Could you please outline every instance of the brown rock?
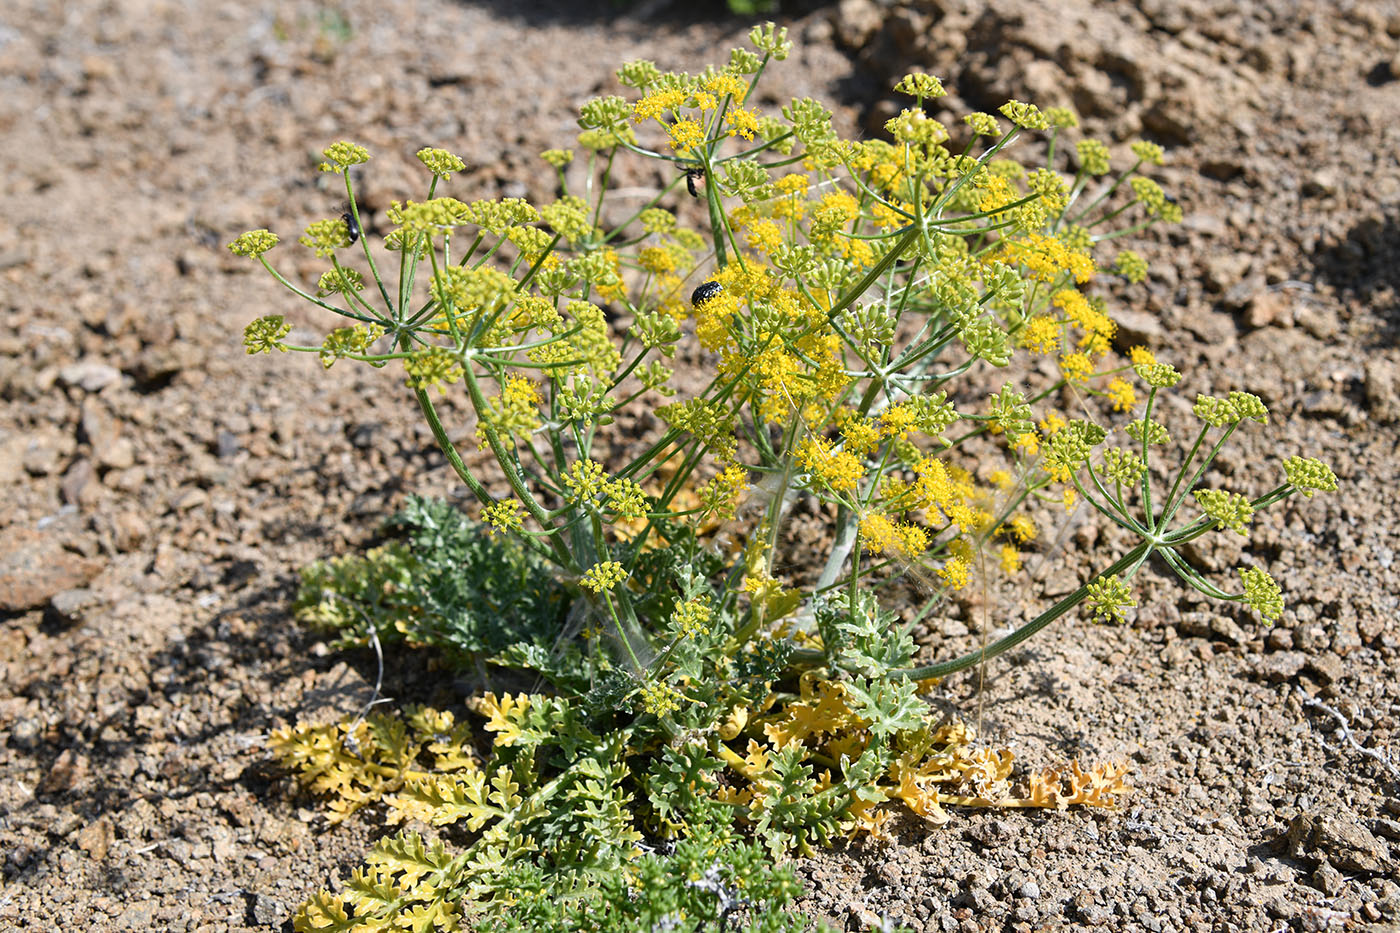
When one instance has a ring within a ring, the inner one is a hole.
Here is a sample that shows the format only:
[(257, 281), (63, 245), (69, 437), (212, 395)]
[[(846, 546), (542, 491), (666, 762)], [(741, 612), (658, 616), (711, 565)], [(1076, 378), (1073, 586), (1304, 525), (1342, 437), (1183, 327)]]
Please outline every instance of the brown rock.
[(75, 841), (78, 848), (87, 853), (93, 860), (100, 860), (105, 858), (114, 840), (114, 830), (110, 821), (104, 816), (85, 827), (79, 832)]
[(841, 0), (835, 13), (834, 21), (839, 42), (847, 47), (858, 49), (864, 46), (879, 30), (883, 24), (883, 12), (873, 0)]
[(1326, 861), (1342, 871), (1371, 872), (1381, 871), (1389, 862), (1388, 847), (1348, 815), (1337, 813), (1300, 813), (1290, 821), (1285, 840), (1291, 857), (1308, 859), (1316, 863)]
[(1210, 258), (1205, 262), (1203, 272), (1206, 286), (1211, 292), (1222, 293), (1241, 280), (1251, 261), (1247, 255), (1233, 252), (1227, 252)]
[(1319, 682), (1326, 684), (1334, 683), (1342, 677), (1344, 669), (1342, 659), (1332, 652), (1327, 651), (1310, 659), (1306, 666), (1308, 672), (1315, 675)]
[(1254, 666), (1257, 675), (1271, 682), (1278, 683), (1286, 681), (1297, 675), (1308, 661), (1308, 656), (1301, 651), (1277, 651), (1269, 654), (1259, 659)]
[(1245, 318), (1249, 326), (1256, 329), (1276, 324), (1284, 324), (1287, 320), (1286, 313), (1289, 307), (1287, 299), (1279, 292), (1264, 290), (1254, 294), (1247, 303)]
[(78, 588), (63, 591), (54, 595), (49, 604), (49, 610), (66, 624), (74, 624), (81, 621), (85, 613), (99, 602), (97, 595), (87, 588)]
[(121, 380), (121, 372), (112, 366), (95, 360), (85, 359), (79, 362), (63, 367), (58, 376), (62, 383), (80, 388), (87, 392), (97, 392)]
[(1395, 362), (1382, 358), (1373, 358), (1365, 361), (1365, 388), (1368, 412), (1373, 420), (1383, 423), (1389, 423), (1400, 419), (1400, 369)]
[(102, 468), (110, 470), (126, 470), (135, 464), (135, 449), (131, 440), (123, 436), (117, 436), (109, 444), (93, 450), (98, 463)]
[(127, 552), (134, 550), (145, 540), (149, 532), (149, 526), (139, 513), (128, 511), (124, 511), (112, 516), (112, 530), (113, 544), (118, 551)]
[(83, 558), (64, 549), (54, 535), (23, 527), (11, 527), (0, 539), (0, 611), (18, 612), (43, 606), (57, 593), (86, 585), (102, 568), (101, 562)]
[(92, 501), (92, 490), (96, 488), (93, 482), (96, 474), (91, 461), (84, 456), (73, 462), (65, 472), (60, 484), (60, 489), (64, 503), (81, 504)]
[(1159, 316), (1148, 312), (1127, 309), (1115, 312), (1114, 319), (1118, 326), (1116, 343), (1124, 349), (1139, 345), (1151, 348), (1162, 346), (1166, 338), (1166, 330), (1162, 324)]
[(73, 790), (87, 780), (90, 770), (88, 758), (70, 747), (62, 752), (49, 771), (39, 783), (39, 790), (48, 793), (62, 793)]
[(30, 435), (26, 441), (22, 457), (23, 466), (26, 472), (34, 476), (45, 476), (60, 472), (60, 464), (74, 449), (74, 441), (71, 435), (59, 433), (51, 428), (43, 428)]
[(24, 476), (23, 458), (27, 445), (27, 441), (22, 434), (15, 433), (0, 439), (0, 486), (6, 486), (18, 482)]

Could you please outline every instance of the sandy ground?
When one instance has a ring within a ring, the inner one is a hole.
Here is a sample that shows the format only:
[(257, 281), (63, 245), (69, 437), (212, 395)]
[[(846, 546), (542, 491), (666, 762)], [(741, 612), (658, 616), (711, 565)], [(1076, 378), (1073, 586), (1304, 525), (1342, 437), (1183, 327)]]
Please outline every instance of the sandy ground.
[[(313, 171), (320, 148), (341, 137), (365, 142), (377, 155), (363, 179), (372, 222), (420, 184), (415, 149), (443, 145), (469, 161), (453, 192), (464, 198), (551, 194), (534, 154), (568, 142), (577, 104), (616, 87), (610, 70), (632, 57), (694, 71), (740, 42), (749, 25), (684, 4), (370, 3), (13, 0), (0, 11), (0, 277), (4, 281), (0, 361), (0, 930), (281, 930), (302, 898), (351, 870), (381, 829), (373, 815), (333, 828), (266, 758), (264, 736), (275, 723), (356, 710), (375, 677), (371, 655), (333, 655), (287, 616), (296, 568), (358, 547), (409, 491), (462, 496), (391, 374), (241, 353), (242, 325), (271, 312), (318, 333), (328, 324), (222, 248), (238, 231), (266, 225), (290, 238), (310, 220), (337, 213), (342, 195)], [(846, 1), (788, 21), (800, 48), (767, 86), (769, 104), (808, 94), (833, 101), (844, 129), (873, 131), (896, 107), (888, 86), (911, 67), (942, 75), (956, 114), (1016, 97), (1077, 108), (1088, 132), (1119, 144), (1140, 133), (1168, 147), (1162, 178), (1187, 211), (1184, 225), (1132, 244), (1152, 261), (1155, 280), (1110, 294), (1129, 341), (1146, 344), (1186, 372), (1188, 392), (1254, 391), (1275, 417), (1228, 449), (1220, 470), (1238, 488), (1262, 492), (1292, 451), (1327, 459), (1345, 484), (1339, 495), (1296, 501), (1259, 519), (1251, 550), (1284, 585), (1290, 609), (1272, 630), (1209, 603), (1154, 570), (1140, 581), (1134, 624), (1112, 629), (1066, 620), (993, 666), (982, 689), (987, 737), (1031, 766), (1118, 756), (1133, 762), (1136, 791), (1121, 812), (963, 812), (941, 829), (902, 819), (890, 844), (827, 853), (797, 865), (811, 883), (805, 908), (851, 930), (884, 915), (918, 930), (1393, 928), (1400, 920), (1397, 718), (1397, 508), (1400, 335), (1400, 6), (1378, 2), (899, 2)], [(461, 700), (412, 657), (393, 660), (385, 690), (397, 699), (451, 703)], [(999, 606), (1048, 599), (1111, 535), (1088, 522), (1070, 529), (1067, 565), (1036, 594), (1000, 594)], [(976, 639), (956, 611), (920, 632), (930, 651), (945, 657)], [(954, 677), (933, 701), (973, 716), (979, 682)], [(1223, 574), (1240, 554), (1226, 542), (1193, 556)]]

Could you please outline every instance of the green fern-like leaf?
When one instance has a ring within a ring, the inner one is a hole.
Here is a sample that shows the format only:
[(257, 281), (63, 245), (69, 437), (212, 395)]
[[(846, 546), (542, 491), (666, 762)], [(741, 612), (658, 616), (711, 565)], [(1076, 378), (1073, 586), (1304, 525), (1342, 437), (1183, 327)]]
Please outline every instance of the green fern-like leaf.
[(347, 908), (345, 898), (323, 891), (315, 894), (299, 908), (293, 919), (293, 926), (296, 933), (346, 933), (359, 927), (362, 921), (358, 918), (351, 916)]

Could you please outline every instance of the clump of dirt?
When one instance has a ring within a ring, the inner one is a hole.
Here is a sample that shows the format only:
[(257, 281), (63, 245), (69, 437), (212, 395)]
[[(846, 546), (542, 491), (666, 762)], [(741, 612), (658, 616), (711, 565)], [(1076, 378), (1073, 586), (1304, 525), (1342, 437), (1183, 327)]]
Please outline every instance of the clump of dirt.
[[(741, 41), (749, 23), (687, 18), (678, 4), (463, 4), (431, 0), (405, 8), (356, 0), (226, 5), (16, 1), (0, 15), (1, 269), (7, 327), (0, 334), (0, 778), (0, 926), (10, 929), (231, 930), (281, 928), (304, 896), (354, 867), (380, 828), (369, 817), (332, 828), (265, 758), (265, 734), (275, 723), (358, 710), (373, 685), (373, 656), (333, 656), (287, 618), (296, 568), (362, 545), (409, 491), (463, 496), (393, 374), (284, 356), (244, 358), (240, 329), (256, 315), (282, 313), (311, 341), (330, 324), (222, 247), (240, 231), (265, 225), (289, 240), (312, 219), (339, 214), (343, 193), (312, 170), (326, 143), (354, 138), (376, 153), (362, 175), (371, 237), (391, 201), (424, 191), (414, 150), (440, 144), (469, 161), (452, 191), (462, 197), (550, 195), (537, 153), (568, 141), (579, 102), (618, 89), (611, 69), (632, 57), (695, 71)], [(1112, 629), (1067, 619), (992, 666), (981, 685), (985, 736), (1035, 766), (1118, 755), (1134, 763), (1136, 792), (1123, 812), (968, 812), (941, 829), (905, 819), (891, 841), (803, 860), (808, 909), (852, 930), (883, 916), (921, 931), (1048, 928), (1305, 930), (1400, 919), (1394, 852), (1400, 841), (1399, 762), (1384, 757), (1397, 732), (1397, 451), (1400, 431), (1400, 261), (1400, 7), (1316, 2), (844, 1), (790, 21), (798, 51), (764, 80), (767, 104), (807, 95), (835, 102), (841, 128), (874, 131), (899, 106), (889, 84), (911, 67), (940, 74), (951, 91), (945, 117), (1017, 98), (1072, 106), (1116, 150), (1139, 133), (1168, 147), (1162, 181), (1183, 204), (1186, 223), (1128, 244), (1152, 261), (1153, 279), (1110, 295), (1128, 343), (1144, 343), (1185, 372), (1188, 392), (1254, 391), (1272, 408), (1271, 426), (1237, 435), (1218, 470), (1235, 487), (1260, 492), (1274, 484), (1281, 456), (1295, 451), (1330, 461), (1345, 485), (1339, 495), (1296, 501), (1257, 518), (1250, 554), (1284, 584), (1290, 608), (1270, 630), (1151, 573), (1140, 579), (1134, 624)], [(410, 657), (392, 659), (385, 690), (396, 698), (452, 704), (461, 689)], [(977, 642), (972, 609), (943, 618), (924, 634), (940, 653)], [(1087, 523), (1065, 531), (1072, 562), (1117, 543), (1114, 533)], [(980, 683), (976, 673), (945, 683), (934, 701), (972, 716)], [(998, 604), (1034, 606), (1073, 585), (1064, 571)], [(1225, 544), (1192, 556), (1222, 574), (1240, 557)]]

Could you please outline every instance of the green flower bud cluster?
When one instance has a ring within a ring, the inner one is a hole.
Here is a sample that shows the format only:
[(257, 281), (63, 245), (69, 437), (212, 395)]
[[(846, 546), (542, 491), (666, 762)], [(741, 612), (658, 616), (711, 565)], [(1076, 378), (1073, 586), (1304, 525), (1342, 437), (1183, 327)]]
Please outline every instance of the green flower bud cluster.
[(986, 317), (978, 317), (968, 321), (959, 328), (958, 336), (970, 357), (983, 360), (998, 368), (1008, 365), (1011, 358), (1013, 348), (1005, 329)]
[(1164, 445), (1170, 443), (1170, 434), (1164, 425), (1154, 420), (1137, 419), (1126, 424), (1125, 430), (1129, 437), (1140, 444), (1157, 445)]
[(759, 56), (748, 50), (734, 47), (730, 52), (730, 57), (725, 69), (727, 73), (738, 75), (748, 75), (757, 73), (762, 65), (762, 60)]
[(351, 166), (368, 162), (370, 158), (368, 151), (365, 147), (345, 141), (339, 141), (323, 150), (323, 154), (327, 161), (320, 165), (321, 172), (347, 171)]
[(938, 78), (924, 73), (912, 73), (904, 75), (894, 87), (895, 91), (914, 97), (920, 100), (939, 98), (945, 96), (947, 92)]
[(1084, 139), (1076, 142), (1076, 150), (1082, 170), (1092, 176), (1100, 176), (1108, 173), (1111, 169), (1109, 150), (1103, 142), (1095, 139)]
[(1287, 480), (1291, 485), (1298, 489), (1305, 498), (1309, 498), (1317, 491), (1336, 491), (1338, 484), (1337, 478), (1329, 466), (1320, 460), (1298, 456), (1291, 456), (1284, 461), (1284, 467)]
[(1071, 468), (1076, 468), (1087, 460), (1093, 448), (1102, 443), (1106, 436), (1105, 429), (1091, 422), (1075, 419), (1051, 437), (1049, 446), (1052, 454), (1057, 461)]
[(1135, 367), (1135, 372), (1146, 384), (1154, 388), (1171, 388), (1178, 384), (1183, 376), (1169, 364), (1157, 363), (1152, 363)]
[(540, 218), (572, 245), (594, 233), (594, 226), (589, 216), (586, 202), (579, 198), (571, 196), (564, 196), (539, 211)]
[(1280, 588), (1274, 579), (1265, 571), (1259, 568), (1247, 567), (1238, 570), (1243, 589), (1243, 600), (1267, 623), (1271, 623), (1282, 614), (1284, 603)]
[(791, 52), (792, 44), (787, 38), (788, 32), (787, 27), (776, 27), (774, 23), (769, 22), (764, 24), (754, 26), (748, 35), (749, 41), (754, 47), (770, 56), (777, 61), (784, 61)]
[(1192, 410), (1196, 417), (1212, 427), (1218, 428), (1248, 419), (1267, 424), (1267, 409), (1258, 397), (1248, 393), (1232, 392), (1225, 399), (1203, 395), (1198, 395)]
[(1128, 487), (1134, 486), (1146, 471), (1146, 464), (1136, 451), (1116, 447), (1104, 449), (1103, 458), (1103, 472), (1116, 482)]
[(317, 297), (327, 297), (333, 294), (343, 294), (348, 295), (362, 290), (365, 285), (363, 277), (358, 271), (341, 267), (333, 268), (322, 274), (318, 282)]
[(448, 348), (433, 346), (416, 352), (404, 360), (405, 369), (407, 374), (406, 383), (412, 389), (426, 389), (437, 386), (440, 392), (445, 393), (447, 385), (454, 384), (462, 378), (464, 372), (461, 361)]
[(1164, 155), (1162, 147), (1158, 144), (1140, 140), (1131, 144), (1131, 149), (1138, 159), (1151, 164), (1160, 165), (1164, 164)]
[(343, 358), (348, 354), (368, 355), (371, 345), (381, 338), (385, 332), (381, 327), (359, 324), (351, 326), (333, 329), (325, 338), (319, 354), (323, 366), (328, 369), (338, 360)]
[(352, 246), (348, 226), (344, 220), (340, 218), (318, 220), (309, 224), (304, 235), (298, 239), (302, 245), (313, 249), (318, 257), (329, 257), (338, 249)]
[(283, 353), (288, 349), (282, 340), (291, 332), (291, 327), (281, 315), (270, 315), (255, 319), (245, 327), (243, 341), (249, 355), (261, 352), (268, 353), (275, 349)]
[(625, 98), (615, 95), (605, 97), (593, 98), (581, 106), (579, 124), (584, 129), (605, 130), (618, 130), (625, 126), (632, 113), (632, 109)]
[(546, 150), (540, 153), (541, 159), (551, 166), (557, 169), (562, 169), (568, 165), (573, 161), (574, 153), (570, 150), (556, 148)]
[(465, 162), (457, 156), (447, 150), (439, 148), (423, 148), (416, 153), (416, 157), (425, 165), (433, 175), (447, 181), (453, 173), (465, 170)]
[(1169, 200), (1160, 185), (1153, 179), (1138, 175), (1131, 178), (1129, 182), (1138, 202), (1142, 204), (1150, 217), (1158, 217), (1167, 222), (1174, 223), (1179, 222), (1183, 216), (1180, 206)]
[(243, 233), (234, 240), (228, 244), (228, 249), (236, 256), (255, 258), (269, 251), (278, 244), (279, 239), (276, 235), (265, 229), (258, 229)]
[(1116, 256), (1114, 262), (1114, 269), (1131, 283), (1137, 284), (1145, 280), (1148, 272), (1148, 263), (1137, 252), (1130, 250), (1122, 250)]
[(964, 121), (973, 131), (976, 136), (999, 137), (1002, 133), (1001, 128), (995, 117), (984, 112), (975, 112), (964, 117)]
[(782, 110), (783, 115), (792, 125), (794, 134), (799, 141), (810, 147), (818, 144), (832, 142), (836, 137), (831, 125), (832, 112), (818, 102), (809, 98), (795, 99)]
[(625, 86), (640, 90), (646, 90), (654, 84), (660, 75), (660, 71), (654, 62), (647, 60), (636, 60), (622, 65), (616, 72), (619, 82)]
[(1115, 575), (1100, 578), (1087, 584), (1089, 598), (1093, 606), (1095, 619), (1099, 621), (1110, 621), (1122, 623), (1126, 621), (1125, 610), (1137, 606), (1137, 601), (1132, 598), (1129, 584)]
[(990, 397), (989, 416), (1008, 436), (1015, 437), (1030, 433), (1033, 429), (1033, 413), (1023, 393), (1009, 384), (1004, 384), (999, 393)]
[(1252, 518), (1254, 510), (1249, 498), (1241, 494), (1222, 490), (1202, 489), (1192, 492), (1198, 505), (1208, 518), (1213, 519), (1222, 526), (1243, 536), (1247, 536), (1247, 527)]
[(1033, 104), (1012, 100), (999, 107), (999, 112), (1014, 124), (1025, 129), (1038, 130), (1046, 130), (1050, 128), (1050, 120)]

